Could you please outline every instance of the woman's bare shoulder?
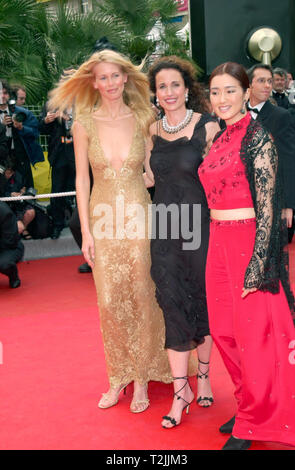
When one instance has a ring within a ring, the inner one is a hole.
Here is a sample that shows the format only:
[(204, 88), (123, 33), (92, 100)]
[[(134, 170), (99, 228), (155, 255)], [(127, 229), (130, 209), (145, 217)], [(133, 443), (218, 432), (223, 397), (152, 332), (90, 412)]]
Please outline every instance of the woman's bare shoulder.
[(159, 121), (155, 121), (150, 125), (149, 130), (149, 134), (151, 138), (153, 135), (157, 135), (157, 129), (159, 125)]
[(201, 119), (202, 115), (201, 113), (195, 112), (193, 113), (193, 117), (192, 121), (196, 123)]
[(80, 118), (78, 119), (76, 118), (73, 123), (72, 128), (72, 133), (76, 133), (87, 134), (87, 124), (84, 120)]

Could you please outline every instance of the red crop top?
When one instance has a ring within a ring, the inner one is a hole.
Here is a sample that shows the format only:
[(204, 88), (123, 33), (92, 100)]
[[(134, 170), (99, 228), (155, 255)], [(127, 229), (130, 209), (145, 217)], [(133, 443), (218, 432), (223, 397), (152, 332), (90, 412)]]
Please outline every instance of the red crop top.
[(247, 113), (242, 119), (232, 125), (228, 125), (226, 129), (218, 139), (213, 144), (208, 155), (199, 167), (198, 174), (205, 191), (209, 208), (222, 210), (242, 208), (253, 208), (253, 203), (247, 178), (245, 172), (245, 168), (240, 158), (240, 153), (241, 143), (251, 119), (250, 113)]

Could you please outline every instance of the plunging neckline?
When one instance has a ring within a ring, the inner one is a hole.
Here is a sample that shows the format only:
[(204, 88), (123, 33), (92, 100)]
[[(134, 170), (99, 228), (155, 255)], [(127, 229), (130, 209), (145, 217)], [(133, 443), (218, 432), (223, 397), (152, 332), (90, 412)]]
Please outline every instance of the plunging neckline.
[(95, 124), (95, 119), (93, 115), (92, 116), (92, 121), (94, 126), (95, 132), (95, 137), (97, 141), (98, 146), (100, 147), (102, 156), (106, 164), (116, 175), (116, 176), (120, 176), (122, 172), (130, 158), (133, 148), (136, 134), (137, 134), (138, 127), (138, 123), (135, 117), (135, 122), (134, 129), (128, 154), (123, 163), (120, 169), (118, 170), (112, 165), (110, 161), (106, 156), (99, 137), (97, 128)]

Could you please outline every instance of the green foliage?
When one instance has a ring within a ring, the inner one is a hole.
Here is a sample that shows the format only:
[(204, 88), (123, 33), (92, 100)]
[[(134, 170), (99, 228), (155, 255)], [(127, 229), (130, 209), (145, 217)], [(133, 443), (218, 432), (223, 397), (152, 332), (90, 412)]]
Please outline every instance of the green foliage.
[(42, 60), (44, 47), (44, 36), (38, 25), (38, 19), (45, 18), (43, 9), (41, 10), (34, 0), (0, 0), (0, 77), (8, 80), (11, 84), (19, 82), (27, 87), (28, 91), (28, 96), (36, 100), (42, 88), (43, 62)]
[[(176, 36), (176, 30), (170, 21), (177, 10), (177, 4), (175, 0), (93, 0), (94, 11), (84, 14), (68, 9), (66, 0), (59, 0), (57, 11), (46, 9), (45, 3), (39, 3), (34, 0), (0, 0), (0, 78), (8, 80), (10, 84), (20, 83), (27, 88), (27, 104), (36, 104), (45, 101), (49, 90), (54, 86), (65, 68), (78, 66), (92, 53), (95, 42), (105, 35), (117, 48), (121, 52), (126, 54), (134, 61), (138, 63), (145, 58), (154, 57), (155, 52), (159, 54), (175, 54), (187, 57), (187, 45)], [(161, 35), (156, 39), (148, 35), (157, 23), (160, 27)]]
[(118, 30), (111, 19), (102, 14), (94, 13), (83, 15), (67, 8), (65, 1), (60, 0), (57, 11), (53, 13), (45, 8), (45, 5), (34, 0), (0, 0), (0, 78), (6, 79), (12, 85), (18, 83), (24, 85), (27, 90), (27, 104), (34, 104), (45, 101), (49, 90), (54, 86), (65, 68), (74, 67), (80, 64), (91, 54), (96, 40), (106, 34), (110, 40), (115, 40), (118, 36)]
[[(177, 2), (174, 0), (135, 0), (102, 0), (94, 2), (96, 11), (99, 11), (106, 16), (111, 17), (121, 30), (119, 49), (122, 53), (128, 54), (133, 61), (138, 62), (159, 50), (169, 54), (181, 51), (181, 54), (187, 56), (183, 41), (176, 36), (176, 28), (171, 26), (170, 21), (177, 11)], [(149, 37), (149, 34), (155, 25), (159, 25), (162, 32), (161, 36), (156, 39)], [(166, 38), (166, 30), (171, 33)]]
[(103, 15), (93, 13), (85, 15), (66, 8), (63, 2), (60, 2), (59, 8), (55, 14), (48, 18), (48, 37), (50, 41), (50, 51), (52, 71), (54, 79), (58, 79), (64, 69), (70, 67), (74, 67), (81, 64), (92, 52), (95, 42), (101, 37), (106, 35), (110, 41), (117, 37), (117, 33), (116, 28), (111, 19)]

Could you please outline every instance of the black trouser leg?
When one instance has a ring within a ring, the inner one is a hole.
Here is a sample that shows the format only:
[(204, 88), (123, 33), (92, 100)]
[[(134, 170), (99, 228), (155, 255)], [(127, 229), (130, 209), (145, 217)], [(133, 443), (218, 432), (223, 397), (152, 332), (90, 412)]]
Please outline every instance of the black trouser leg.
[(28, 157), (24, 156), (21, 157), (14, 154), (12, 156), (15, 162), (15, 168), (23, 177), (24, 185), (27, 189), (31, 187), (34, 187), (33, 175), (32, 174), (31, 165)]
[(81, 249), (82, 245), (82, 236), (80, 222), (78, 211), (78, 210), (79, 209), (75, 208), (69, 222), (69, 227), (76, 242), (80, 249)]
[[(51, 209), (51, 213), (53, 220), (53, 226), (61, 229), (64, 227), (65, 207), (65, 197), (52, 197), (50, 203)], [(66, 187), (66, 174), (67, 166), (58, 167), (54, 166), (52, 168), (52, 188), (51, 192), (54, 193), (64, 192)]]
[[(75, 166), (70, 162), (60, 167), (53, 165), (52, 170), (52, 193), (67, 192), (75, 189)], [(65, 211), (66, 203), (66, 197), (52, 197), (50, 204), (54, 227), (61, 228), (61, 230), (64, 226)]]
[(292, 225), (289, 229), (288, 227), (288, 242), (291, 243), (293, 238), (295, 227), (294, 218), (295, 218), (293, 213)]
[(0, 252), (0, 273), (1, 273), (9, 277), (9, 279), (14, 279), (17, 277), (18, 273), (16, 264), (22, 259), (23, 253), (23, 246), (15, 249), (9, 249), (5, 250), (2, 252)]

